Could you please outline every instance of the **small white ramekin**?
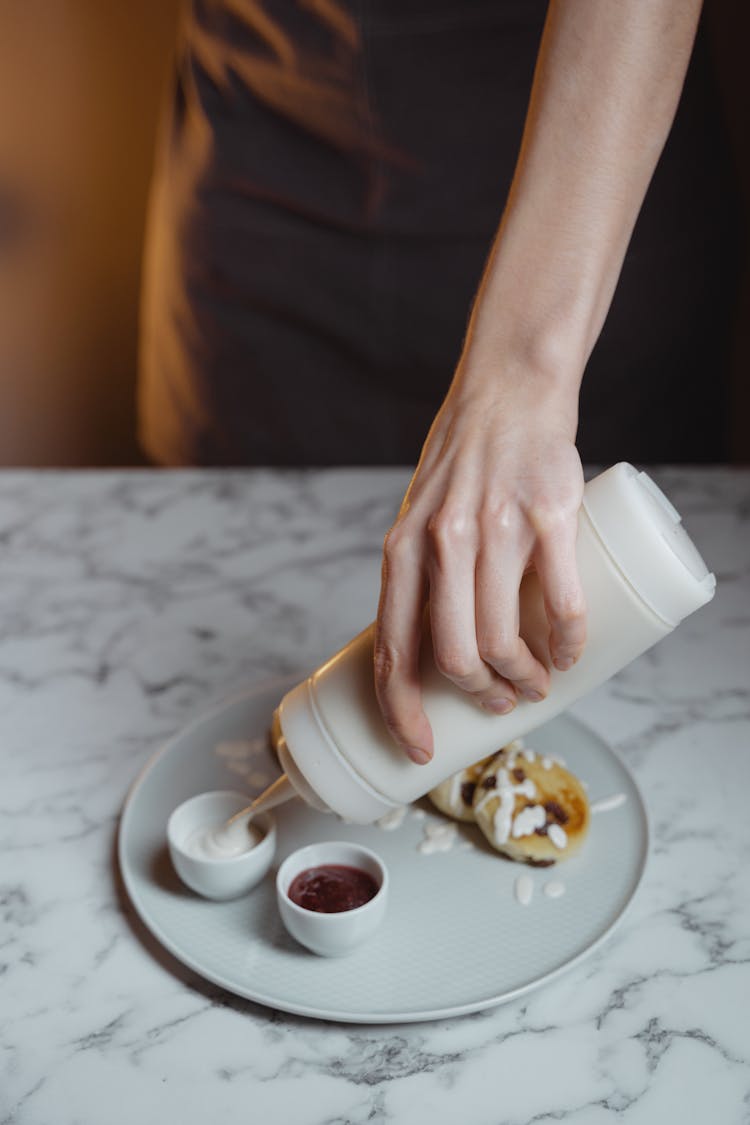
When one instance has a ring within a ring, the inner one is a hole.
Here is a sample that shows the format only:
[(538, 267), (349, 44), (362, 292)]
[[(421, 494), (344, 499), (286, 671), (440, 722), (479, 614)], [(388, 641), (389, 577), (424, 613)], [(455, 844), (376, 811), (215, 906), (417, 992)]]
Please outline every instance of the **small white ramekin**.
[[(366, 940), (379, 928), (385, 916), (388, 892), (388, 873), (385, 864), (373, 851), (360, 845), (344, 841), (326, 841), (302, 847), (289, 855), (279, 867), (276, 882), (277, 901), (282, 920), (289, 933), (299, 942), (313, 952), (322, 956), (341, 956), (349, 953)], [(296, 876), (306, 869), (323, 865), (343, 865), (363, 869), (373, 877), (378, 885), (378, 891), (371, 900), (354, 909), (331, 913), (313, 911), (300, 906), (289, 898), (289, 889)]]
[(257, 814), (252, 824), (263, 833), (263, 837), (254, 847), (236, 856), (222, 857), (196, 857), (186, 847), (187, 842), (195, 831), (202, 828), (218, 827), (250, 803), (248, 795), (232, 791), (212, 791), (200, 794), (182, 803), (172, 812), (167, 825), (167, 842), (173, 865), (184, 883), (201, 896), (215, 900), (226, 900), (239, 897), (249, 892), (268, 872), (274, 856), (276, 844), (276, 833), (274, 818), (268, 813)]

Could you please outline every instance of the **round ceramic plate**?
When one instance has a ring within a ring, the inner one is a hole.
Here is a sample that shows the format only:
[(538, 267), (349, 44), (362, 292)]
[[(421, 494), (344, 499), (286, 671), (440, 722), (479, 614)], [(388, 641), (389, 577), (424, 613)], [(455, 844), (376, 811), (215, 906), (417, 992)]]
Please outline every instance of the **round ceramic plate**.
[[(587, 785), (591, 802), (623, 794), (619, 807), (593, 815), (589, 835), (579, 855), (551, 869), (533, 869), (508, 862), (490, 849), (475, 826), (462, 826), (450, 851), (427, 853), (418, 850), (429, 826), (446, 822), (426, 800), (408, 808), (399, 827), (357, 826), (311, 810), (297, 798), (276, 810), (278, 841), (276, 863), (262, 883), (243, 899), (225, 903), (205, 901), (183, 887), (172, 868), (165, 844), (165, 825), (172, 810), (185, 799), (205, 790), (235, 788), (256, 796), (279, 771), (266, 738), (271, 714), (291, 682), (275, 682), (227, 704), (186, 729), (155, 755), (136, 781), (127, 798), (120, 825), (119, 860), (127, 891), (140, 918), (164, 947), (196, 973), (238, 995), (282, 1011), (338, 1021), (372, 1023), (419, 1021), (465, 1014), (502, 1003), (543, 984), (590, 954), (614, 929), (634, 895), (645, 866), (649, 839), (644, 803), (627, 768), (601, 738), (570, 716), (561, 716), (526, 737), (526, 746), (560, 757)], [(285, 932), (276, 908), (274, 882), (279, 863), (299, 845), (326, 839), (353, 839), (377, 851), (388, 865), (391, 881), (388, 913), (382, 929), (367, 943), (345, 958), (323, 959), (302, 949)], [(535, 886), (531, 903), (521, 907), (513, 890), (521, 873), (529, 874)], [(551, 899), (543, 889), (551, 880), (564, 883), (565, 894)]]

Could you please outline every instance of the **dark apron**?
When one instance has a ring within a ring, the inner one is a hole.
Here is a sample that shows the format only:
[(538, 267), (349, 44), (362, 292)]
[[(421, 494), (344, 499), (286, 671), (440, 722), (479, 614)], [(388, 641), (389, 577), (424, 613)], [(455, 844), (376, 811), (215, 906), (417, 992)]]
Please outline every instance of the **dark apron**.
[[(141, 353), (141, 429), (144, 446), (154, 459), (165, 464), (413, 464), (451, 379), (462, 345), (469, 309), (512, 177), (547, 3), (527, 0), (193, 0), (180, 35), (172, 110), (163, 130), (153, 191), (145, 269)], [(584, 380), (579, 445), (585, 461), (721, 460), (726, 451), (725, 354), (736, 264), (733, 247), (735, 208), (707, 54), (699, 38), (676, 123), (640, 216), (613, 306)]]

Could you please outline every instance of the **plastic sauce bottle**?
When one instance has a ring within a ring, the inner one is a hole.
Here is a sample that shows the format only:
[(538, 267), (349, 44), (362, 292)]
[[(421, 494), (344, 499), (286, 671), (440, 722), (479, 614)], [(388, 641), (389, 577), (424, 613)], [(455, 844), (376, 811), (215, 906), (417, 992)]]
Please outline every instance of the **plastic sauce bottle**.
[[(569, 670), (561, 673), (552, 667), (548, 697), (536, 704), (520, 700), (513, 711), (503, 716), (489, 715), (470, 697), (441, 675), (434, 666), (429, 638), (424, 640), (421, 662), (424, 707), (434, 733), (434, 758), (424, 766), (411, 762), (387, 731), (376, 701), (373, 679), (373, 625), (369, 627), (283, 698), (278, 711), (282, 735), (278, 750), (289, 788), (318, 808), (327, 808), (356, 823), (370, 823), (397, 806), (411, 802), (455, 772), (496, 751), (503, 745), (544, 723), (603, 682), (674, 629), (684, 618), (712, 599), (716, 581), (681, 524), (678, 512), (648, 475), (621, 462), (586, 484), (578, 522), (577, 559), (587, 606), (587, 642), (581, 659)], [(520, 632), (536, 653), (547, 653), (548, 626), (538, 580), (533, 571), (524, 577), (520, 592)]]

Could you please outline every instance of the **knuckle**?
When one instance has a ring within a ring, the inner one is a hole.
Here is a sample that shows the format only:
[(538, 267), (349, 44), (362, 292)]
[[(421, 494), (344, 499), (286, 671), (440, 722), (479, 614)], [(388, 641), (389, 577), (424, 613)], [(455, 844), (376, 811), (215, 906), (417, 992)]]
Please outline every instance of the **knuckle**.
[(567, 506), (561, 503), (558, 498), (543, 494), (536, 497), (530, 511), (530, 521), (540, 534), (544, 534), (556, 539), (566, 525), (570, 517)]
[(518, 637), (512, 638), (502, 634), (496, 634), (490, 637), (479, 640), (479, 654), (483, 661), (495, 669), (506, 668), (514, 663), (517, 657), (519, 642)]
[(550, 612), (560, 627), (576, 627), (581, 624), (585, 614), (585, 608), (582, 597), (577, 591), (562, 591), (551, 597)]
[(530, 506), (530, 519), (540, 534), (546, 534), (556, 538), (568, 531), (572, 534), (577, 526), (577, 516), (581, 500), (580, 491), (575, 487), (561, 483), (554, 491), (543, 490), (536, 494)]
[(458, 546), (468, 541), (470, 537), (470, 523), (465, 511), (459, 507), (445, 505), (433, 514), (427, 522), (427, 535), (434, 548), (439, 552)]
[(376, 683), (386, 690), (392, 680), (398, 664), (396, 649), (384, 642), (379, 640), (374, 647), (374, 670)]
[(482, 645), (479, 650), (481, 658), (486, 664), (495, 669), (505, 668), (513, 661), (513, 652), (510, 646), (500, 646), (496, 644)]
[(447, 678), (459, 684), (469, 684), (477, 674), (477, 666), (466, 654), (459, 650), (452, 648), (438, 647), (435, 652), (435, 662), (439, 672)]
[(518, 525), (519, 519), (518, 507), (516, 503), (503, 495), (489, 498), (483, 504), (480, 513), (480, 523), (484, 535), (493, 534), (506, 534), (510, 532)]
[(386, 559), (391, 564), (399, 561), (405, 557), (409, 543), (409, 535), (403, 524), (397, 522), (389, 531), (385, 537), (383, 548), (383, 552)]

